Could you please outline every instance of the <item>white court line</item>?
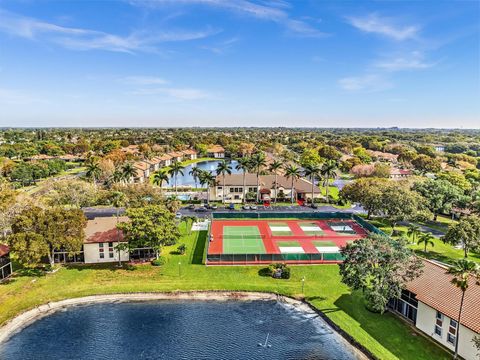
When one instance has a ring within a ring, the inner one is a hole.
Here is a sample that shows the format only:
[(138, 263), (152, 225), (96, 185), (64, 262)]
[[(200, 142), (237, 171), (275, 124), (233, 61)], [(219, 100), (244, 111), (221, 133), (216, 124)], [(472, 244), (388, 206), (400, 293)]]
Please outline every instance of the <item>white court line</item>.
[(317, 251), (321, 253), (337, 253), (341, 250), (339, 248), (335, 246), (330, 246), (332, 247), (316, 247)]
[(282, 231), (287, 232), (291, 231), (290, 227), (286, 226), (273, 226), (269, 225), (269, 226), (272, 232), (273, 231)]
[(301, 247), (279, 247), (281, 253), (305, 253), (303, 248)]
[(332, 230), (339, 232), (346, 231), (350, 232), (354, 230), (349, 226), (330, 226)]
[(322, 229), (320, 227), (316, 226), (304, 226), (300, 225), (301, 229), (304, 231), (322, 231)]

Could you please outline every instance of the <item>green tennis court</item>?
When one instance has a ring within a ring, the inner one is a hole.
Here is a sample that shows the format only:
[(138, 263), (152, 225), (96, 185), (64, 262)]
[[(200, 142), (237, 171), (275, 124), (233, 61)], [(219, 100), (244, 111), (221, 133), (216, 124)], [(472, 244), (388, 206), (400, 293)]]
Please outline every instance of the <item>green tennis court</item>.
[(264, 244), (258, 226), (223, 226), (223, 254), (265, 254), (266, 252)]

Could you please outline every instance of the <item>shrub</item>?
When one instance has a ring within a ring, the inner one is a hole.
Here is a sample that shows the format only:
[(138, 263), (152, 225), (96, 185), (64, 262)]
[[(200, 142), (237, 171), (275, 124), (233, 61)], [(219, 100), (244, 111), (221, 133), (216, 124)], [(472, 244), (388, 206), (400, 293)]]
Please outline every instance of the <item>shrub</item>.
[(180, 244), (177, 248), (177, 250), (180, 255), (184, 255), (186, 252), (186, 245), (184, 244)]
[(288, 268), (286, 264), (278, 263), (274, 264), (270, 264), (267, 269), (266, 267), (262, 273), (269, 276), (276, 278), (289, 279), (290, 277), (290, 268)]
[(290, 268), (285, 265), (282, 269), (281, 276), (282, 279), (289, 279), (291, 274), (291, 272)]
[(166, 259), (164, 257), (160, 257), (157, 259), (155, 259), (151, 261), (151, 264), (154, 266), (161, 266), (165, 264), (166, 263)]

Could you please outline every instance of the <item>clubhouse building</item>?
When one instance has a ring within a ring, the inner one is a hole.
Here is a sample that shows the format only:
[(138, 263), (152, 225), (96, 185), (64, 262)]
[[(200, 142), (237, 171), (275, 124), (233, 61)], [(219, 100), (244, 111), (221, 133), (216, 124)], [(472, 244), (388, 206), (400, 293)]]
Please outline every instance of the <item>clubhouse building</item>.
[(459, 355), (466, 360), (475, 360), (478, 352), (472, 341), (474, 337), (480, 334), (480, 287), (472, 276), (469, 281), (469, 286), (465, 293), (464, 301), (460, 324), (457, 322), (459, 314), (462, 291), (451, 283), (452, 275), (447, 273), (448, 267), (429, 260), (423, 260), (424, 265), (423, 272), (419, 277), (408, 283), (400, 298), (390, 301), (389, 306), (393, 311), (403, 317), (417, 329), (449, 350), (454, 351), (457, 335), (459, 342), (458, 347)]
[[(292, 180), (282, 175), (277, 175), (277, 189), (275, 192), (275, 175), (259, 175), (260, 197), (261, 201), (271, 201), (275, 199), (280, 200), (290, 200), (292, 191), (294, 192), (294, 199), (297, 201), (304, 201), (311, 198), (312, 188), (312, 183), (305, 179), (301, 178), (294, 180), (292, 190)], [(225, 174), (225, 188), (223, 185), (223, 175), (216, 176), (216, 185), (209, 187), (210, 199), (221, 201), (225, 193), (226, 202), (241, 203), (245, 194), (257, 192), (257, 174), (247, 173), (245, 177), (245, 188), (243, 185), (244, 183), (243, 174)], [(313, 189), (316, 199), (322, 197), (320, 188), (314, 184)]]

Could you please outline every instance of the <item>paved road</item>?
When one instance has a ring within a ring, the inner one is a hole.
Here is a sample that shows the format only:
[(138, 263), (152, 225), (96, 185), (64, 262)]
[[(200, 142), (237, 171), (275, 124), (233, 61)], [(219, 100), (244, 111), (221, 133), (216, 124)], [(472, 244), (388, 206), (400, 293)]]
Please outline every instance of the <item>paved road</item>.
[[(229, 210), (220, 206), (215, 212), (233, 212), (242, 213), (265, 212), (289, 212), (293, 213), (306, 212), (352, 212), (358, 214), (366, 213), (361, 206), (356, 206), (346, 209), (338, 209), (332, 206), (322, 206), (317, 209), (312, 209), (308, 207), (296, 206), (285, 206), (267, 207), (259, 206), (256, 211), (246, 210)], [(107, 217), (116, 216), (117, 212), (117, 208), (83, 208), (85, 215), (88, 219), (92, 219), (96, 217)], [(213, 210), (208, 210), (204, 212), (199, 212), (183, 207), (178, 211), (185, 216), (190, 216), (194, 215), (200, 218), (209, 217)], [(124, 214), (125, 210), (124, 208), (119, 208), (119, 215)]]

